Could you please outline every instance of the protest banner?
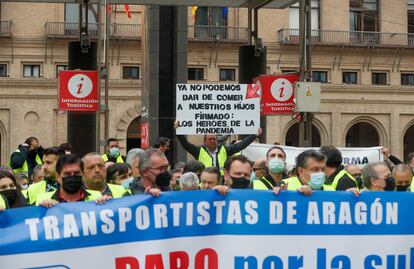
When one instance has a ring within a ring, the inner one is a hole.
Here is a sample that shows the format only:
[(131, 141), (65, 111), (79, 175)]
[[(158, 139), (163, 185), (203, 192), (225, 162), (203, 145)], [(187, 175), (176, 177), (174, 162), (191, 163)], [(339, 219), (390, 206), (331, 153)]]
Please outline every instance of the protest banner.
[(260, 89), (257, 85), (251, 84), (177, 84), (176, 91), (176, 120), (178, 127), (176, 131), (177, 135), (190, 135), (219, 134), (223, 135), (230, 134), (256, 134), (260, 125), (260, 96), (258, 92)]
[(176, 269), (227, 269), (316, 268), (320, 269), (337, 268), (399, 268), (414, 269), (414, 219), (411, 214), (414, 197), (411, 193), (365, 192), (358, 197), (349, 192), (324, 192), (316, 191), (310, 196), (304, 196), (294, 191), (282, 191), (277, 197), (271, 191), (233, 190), (224, 197), (213, 191), (190, 191), (162, 193), (160, 197), (141, 195), (112, 200), (103, 205), (97, 205), (93, 202), (60, 204), (51, 209), (32, 207), (9, 210), (0, 213), (0, 264), (2, 268), (84, 268), (149, 269), (171, 268)]
[[(381, 148), (383, 147), (377, 146), (379, 147), (354, 148), (338, 147), (338, 149), (342, 155), (342, 161), (343, 165), (355, 164), (362, 168), (365, 164), (383, 160), (383, 157), (381, 153)], [(260, 158), (265, 157), (268, 150), (275, 145), (269, 144), (265, 144), (253, 143), (240, 152), (251, 160), (255, 160)], [(283, 148), (286, 153), (286, 161), (287, 167), (293, 167), (295, 164), (295, 160), (297, 156), (302, 152), (309, 149), (313, 149), (320, 150), (316, 147), (312, 148), (277, 145), (279, 147)]]

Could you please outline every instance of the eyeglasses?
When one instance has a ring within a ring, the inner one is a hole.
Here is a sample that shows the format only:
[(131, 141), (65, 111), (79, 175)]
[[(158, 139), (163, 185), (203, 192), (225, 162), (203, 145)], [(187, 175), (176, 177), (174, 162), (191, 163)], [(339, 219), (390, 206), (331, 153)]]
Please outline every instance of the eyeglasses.
[(255, 172), (259, 170), (266, 170), (263, 168), (253, 168), (253, 170), (252, 168), (253, 172)]
[(167, 170), (168, 169), (168, 165), (164, 165), (166, 166), (152, 167), (147, 169), (159, 170), (157, 171), (162, 172), (163, 172)]

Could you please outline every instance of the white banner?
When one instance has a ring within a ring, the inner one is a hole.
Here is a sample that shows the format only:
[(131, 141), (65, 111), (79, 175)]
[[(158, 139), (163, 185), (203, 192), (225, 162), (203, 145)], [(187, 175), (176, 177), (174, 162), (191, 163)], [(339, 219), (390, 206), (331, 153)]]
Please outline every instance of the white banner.
[(176, 91), (176, 121), (178, 125), (176, 132), (178, 135), (231, 134), (256, 134), (260, 125), (260, 95), (257, 93), (260, 88), (253, 84), (177, 84)]
[[(362, 168), (365, 164), (378, 161), (383, 161), (383, 157), (381, 153), (381, 148), (383, 147), (377, 146), (379, 147), (355, 148), (338, 148), (342, 155), (342, 162), (345, 166), (349, 164), (355, 164)], [(259, 144), (255, 143), (250, 145), (242, 151), (242, 154), (246, 156), (251, 160), (256, 160), (260, 158), (265, 157), (268, 150), (275, 145), (269, 144)], [(297, 147), (285, 146), (277, 145), (282, 148), (283, 148), (286, 153), (286, 159), (287, 167), (289, 168), (294, 166), (296, 157), (302, 152), (309, 149), (314, 149), (319, 150), (319, 148), (307, 148)]]

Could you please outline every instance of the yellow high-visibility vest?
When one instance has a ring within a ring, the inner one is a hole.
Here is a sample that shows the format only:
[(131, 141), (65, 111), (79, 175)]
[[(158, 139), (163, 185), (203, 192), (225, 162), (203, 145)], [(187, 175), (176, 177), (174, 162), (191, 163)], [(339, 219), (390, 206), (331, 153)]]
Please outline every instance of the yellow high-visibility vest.
[[(201, 147), (199, 152), (198, 161), (199, 161), (205, 165), (205, 167), (210, 167), (215, 166), (217, 165), (213, 163), (213, 158), (209, 152), (203, 147)], [(221, 146), (217, 154), (217, 159), (220, 171), (223, 176), (224, 174), (224, 164), (227, 158), (227, 154), (226, 150), (224, 146)]]

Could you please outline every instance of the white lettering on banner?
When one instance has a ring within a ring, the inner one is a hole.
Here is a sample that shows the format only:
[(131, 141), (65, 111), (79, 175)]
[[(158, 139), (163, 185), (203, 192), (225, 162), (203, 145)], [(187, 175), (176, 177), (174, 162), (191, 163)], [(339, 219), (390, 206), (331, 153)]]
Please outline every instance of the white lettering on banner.
[(82, 226), (83, 236), (94, 235), (98, 234), (97, 233), (97, 224), (95, 212), (91, 211), (93, 212), (82, 212), (80, 213)]
[[(341, 202), (338, 211), (333, 202), (322, 202), (322, 207), (320, 208), (317, 202), (311, 201), (308, 203), (307, 224), (313, 224), (317, 225), (321, 224), (328, 225), (326, 224), (334, 225), (338, 224), (347, 225), (353, 224), (353, 220), (357, 225), (363, 225), (372, 224), (376, 225), (383, 224), (390, 224), (394, 225), (398, 224), (398, 203), (390, 202), (386, 202), (384, 207), (377, 198), (370, 206), (370, 211), (367, 204), (363, 202), (356, 202), (354, 209), (354, 218), (352, 218), (352, 211), (349, 202)], [(322, 216), (322, 223), (320, 217), (320, 216)]]
[(180, 209), (184, 208), (183, 207), (183, 203), (172, 203), (171, 202), (170, 207), (173, 211), (173, 226), (176, 227), (180, 226)]
[(64, 233), (63, 237), (66, 238), (75, 237), (79, 237), (79, 231), (74, 214), (65, 214), (64, 217), (64, 225), (63, 227)]
[[(61, 238), (72, 238), (93, 236), (99, 233), (106, 234), (111, 234), (115, 232), (126, 232), (133, 227), (139, 230), (146, 230), (150, 228), (161, 229), (166, 229), (170, 227), (189, 226), (197, 225), (202, 226), (208, 225), (212, 222), (216, 224), (245, 225), (253, 225), (259, 223), (259, 205), (257, 201), (249, 200), (242, 203), (236, 199), (227, 201), (206, 201), (179, 203), (172, 203), (168, 206), (164, 204), (154, 204), (151, 211), (147, 206), (141, 205), (135, 209), (120, 207), (115, 210), (105, 209), (96, 214), (92, 212), (82, 212), (66, 214), (61, 218), (51, 215), (41, 219), (37, 218), (26, 219), (25, 223), (29, 230), (31, 240), (36, 241), (40, 239), (53, 240)], [(307, 225), (349, 225), (353, 224), (362, 225), (379, 225), (383, 224), (398, 225), (398, 202), (382, 202), (377, 198), (370, 204), (363, 202), (356, 202), (353, 206), (348, 202), (342, 202), (338, 205), (329, 201), (309, 201), (306, 207), (298, 207), (297, 201), (288, 201), (284, 204), (280, 201), (269, 201), (269, 213), (265, 220), (270, 224), (275, 225), (284, 223), (288, 225), (297, 225), (300, 211), (304, 211)], [(80, 224), (75, 221), (80, 218)], [(154, 212), (151, 216), (149, 211)]]
[(176, 108), (177, 134), (208, 134), (212, 133), (219, 134), (256, 134), (260, 124), (260, 95), (256, 92), (260, 89), (257, 85), (243, 84), (177, 84), (177, 91)]

